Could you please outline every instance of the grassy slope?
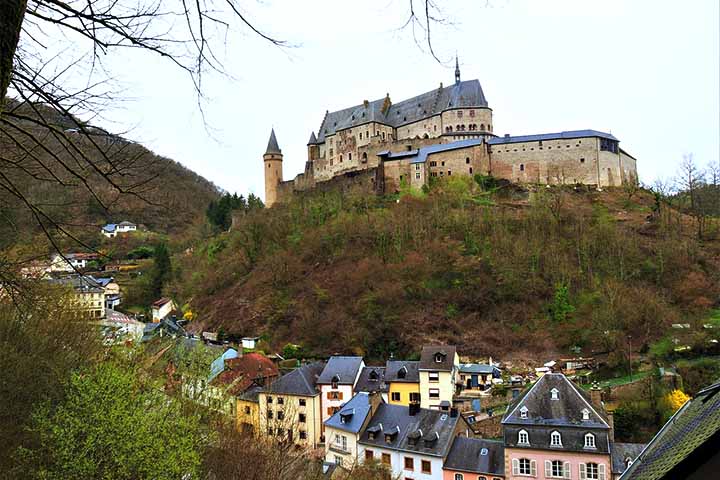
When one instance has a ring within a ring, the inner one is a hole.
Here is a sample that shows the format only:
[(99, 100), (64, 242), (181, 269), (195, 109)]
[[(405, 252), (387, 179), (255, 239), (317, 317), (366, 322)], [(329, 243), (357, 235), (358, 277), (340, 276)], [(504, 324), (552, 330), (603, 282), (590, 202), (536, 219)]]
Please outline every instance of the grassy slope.
[[(242, 217), (233, 232), (216, 237), (178, 259), (176, 296), (190, 302), (199, 319), (194, 328), (220, 329), (237, 334), (266, 334), (275, 349), (290, 340), (318, 353), (355, 352), (382, 359), (390, 352), (406, 354), (429, 341), (457, 343), (466, 354), (526, 358), (579, 345), (584, 351), (607, 351), (615, 362), (623, 361), (630, 346), (636, 351), (664, 334), (669, 323), (698, 319), (718, 299), (719, 246), (717, 241), (696, 242), (686, 219), (666, 208), (652, 216), (653, 198), (644, 192), (629, 201), (624, 191), (541, 190), (537, 193), (517, 192), (513, 195), (487, 195), (472, 183), (457, 179), (425, 195), (404, 196), (400, 201), (350, 198), (335, 194), (305, 197), (287, 205)], [(560, 285), (568, 285), (570, 308), (555, 300)]]

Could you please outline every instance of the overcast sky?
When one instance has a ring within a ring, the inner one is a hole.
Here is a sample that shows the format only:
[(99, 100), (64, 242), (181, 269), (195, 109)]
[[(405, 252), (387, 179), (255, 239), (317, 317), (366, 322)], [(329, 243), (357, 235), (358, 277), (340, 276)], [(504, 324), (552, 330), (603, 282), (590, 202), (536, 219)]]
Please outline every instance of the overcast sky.
[(415, 44), (410, 30), (396, 31), (406, 18), (408, 0), (268, 0), (248, 3), (248, 14), (261, 29), (299, 46), (285, 51), (238, 29), (229, 35), (225, 51), (226, 65), (234, 80), (218, 75), (207, 78), (206, 118), (213, 130), (210, 136), (202, 122), (190, 84), (182, 73), (157, 57), (132, 51), (109, 59), (132, 101), (110, 114), (122, 128), (133, 127), (129, 136), (157, 153), (175, 159), (230, 192), (264, 194), (262, 158), (272, 126), (284, 155), (284, 175), (287, 180), (303, 170), (310, 131), (317, 131), (325, 113), (383, 97), (387, 91), (395, 102), (453, 82), (454, 52), (459, 54), (463, 79), (479, 79), (494, 115), (495, 133), (518, 135), (590, 128), (612, 133), (620, 139), (622, 147), (636, 157), (642, 181), (673, 175), (683, 154), (691, 152), (699, 163), (718, 160), (720, 145), (719, 0), (489, 0), (436, 0), (454, 25), (436, 28), (433, 41), (438, 55), (449, 63), (441, 66)]

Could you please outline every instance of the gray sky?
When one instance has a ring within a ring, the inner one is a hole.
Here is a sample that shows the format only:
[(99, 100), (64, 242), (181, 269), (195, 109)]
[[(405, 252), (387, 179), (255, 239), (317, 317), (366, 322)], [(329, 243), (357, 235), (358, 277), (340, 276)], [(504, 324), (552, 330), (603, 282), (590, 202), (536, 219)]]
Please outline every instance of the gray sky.
[(453, 82), (452, 56), (458, 51), (463, 79), (479, 78), (493, 113), (496, 134), (530, 134), (589, 128), (612, 132), (628, 152), (637, 157), (641, 181), (672, 176), (683, 154), (692, 152), (698, 162), (718, 161), (720, 146), (720, 41), (719, 36), (720, 2), (712, 0), (490, 0), (487, 7), (485, 0), (437, 0), (454, 25), (436, 28), (434, 39), (435, 50), (449, 64), (441, 66), (415, 45), (410, 30), (397, 32), (407, 13), (407, 0), (269, 0), (248, 5), (250, 17), (269, 33), (299, 45), (291, 50), (278, 49), (245, 32), (231, 32), (225, 52), (226, 65), (234, 80), (217, 75), (206, 78), (206, 117), (214, 131), (209, 135), (202, 122), (190, 84), (181, 72), (154, 56), (130, 52), (108, 59), (132, 100), (109, 114), (122, 127), (133, 127), (129, 136), (157, 153), (175, 159), (230, 192), (264, 194), (262, 156), (273, 125), (284, 154), (284, 175), (287, 180), (303, 170), (310, 131), (317, 131), (326, 109), (335, 110), (382, 97), (389, 92), (394, 102)]

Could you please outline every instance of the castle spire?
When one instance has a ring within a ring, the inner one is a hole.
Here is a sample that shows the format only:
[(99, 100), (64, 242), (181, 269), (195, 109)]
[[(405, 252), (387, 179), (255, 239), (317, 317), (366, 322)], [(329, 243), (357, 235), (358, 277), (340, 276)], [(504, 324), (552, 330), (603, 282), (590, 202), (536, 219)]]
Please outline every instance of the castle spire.
[(280, 148), (279, 148), (277, 140), (275, 134), (274, 129), (275, 128), (271, 129), (271, 133), (265, 154), (280, 154), (282, 153)]
[(461, 79), (459, 65), (459, 60), (456, 52), (456, 60), (455, 79), (455, 83), (458, 84), (460, 83)]

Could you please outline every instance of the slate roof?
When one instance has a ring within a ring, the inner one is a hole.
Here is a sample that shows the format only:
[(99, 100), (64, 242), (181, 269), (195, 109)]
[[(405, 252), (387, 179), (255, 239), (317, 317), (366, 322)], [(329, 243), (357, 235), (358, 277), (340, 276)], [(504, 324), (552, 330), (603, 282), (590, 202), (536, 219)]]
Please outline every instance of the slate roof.
[[(456, 353), (456, 346), (444, 346), (424, 346), (421, 352), (421, 356), (419, 364), (419, 370), (448, 371), (452, 371), (454, 364), (454, 360)], [(443, 359), (440, 363), (436, 361), (436, 354), (440, 354), (443, 355)]]
[(259, 386), (253, 386), (236, 395), (238, 399), (257, 403), (259, 400), (259, 394), (263, 391), (263, 387)]
[(317, 142), (322, 144), (326, 137), (340, 130), (364, 124), (370, 122), (377, 122), (395, 127), (415, 122), (439, 113), (449, 108), (466, 107), (487, 107), (488, 104), (481, 86), (479, 80), (475, 79), (432, 90), (406, 100), (392, 104), (386, 112), (382, 111), (386, 99), (383, 98), (333, 112), (326, 113), (318, 133)]
[(271, 129), (271, 133), (266, 150), (265, 154), (281, 154), (281, 149), (279, 148), (277, 140), (275, 134), (274, 129), (275, 128)]
[[(444, 457), (447, 453), (451, 445), (455, 428), (460, 416), (452, 417), (448, 413), (429, 409), (419, 409), (414, 416), (409, 415), (409, 407), (384, 403), (379, 405), (377, 410), (360, 436), (359, 443), (385, 449), (415, 452), (419, 454)], [(389, 443), (385, 439), (385, 434), (395, 432)], [(369, 438), (369, 431), (376, 431), (374, 440)]]
[(317, 387), (317, 380), (325, 366), (325, 362), (318, 361), (313, 363), (304, 365), (283, 376), (271, 384), (266, 391), (270, 393), (306, 396), (314, 396), (320, 393)]
[(497, 137), (489, 139), (487, 143), (491, 145), (496, 145), (535, 141), (555, 140), (564, 139), (572, 139), (592, 137), (598, 137), (616, 141), (620, 141), (611, 134), (590, 129), (583, 129), (585, 130), (566, 131), (555, 133), (515, 136), (511, 136)]
[(630, 443), (616, 443), (618, 442), (612, 444), (611, 451), (612, 473), (618, 475), (622, 474), (626, 468), (626, 464), (625, 460), (629, 458), (634, 462), (639, 455), (646, 444)]
[(381, 157), (386, 161), (390, 161), (410, 157), (415, 157), (410, 160), (411, 164), (426, 162), (429, 155), (437, 153), (481, 145), (483, 141), (482, 139), (467, 139), (444, 144), (436, 144), (409, 151), (394, 152), (386, 151), (379, 152), (377, 155)]
[(371, 410), (369, 395), (361, 392), (352, 397), (349, 401), (342, 406), (341, 409), (324, 422), (326, 426), (352, 433), (359, 433), (367, 417)]
[[(391, 361), (386, 361), (385, 379), (386, 383), (394, 382), (413, 383), (419, 383), (419, 361)], [(404, 366), (407, 371), (405, 378), (399, 378), (398, 373)]]
[(122, 222), (117, 225), (120, 226), (135, 226), (137, 225), (133, 223), (128, 221), (122, 221)]
[[(645, 480), (684, 478), (697, 467), (701, 466), (702, 458), (688, 459), (693, 453), (706, 446), (708, 450), (704, 453), (718, 455), (717, 444), (717, 440), (720, 430), (720, 383), (716, 383), (700, 392), (683, 406), (662, 428), (627, 471), (623, 474), (622, 479)], [(685, 469), (681, 475), (679, 469)]]
[(458, 436), (453, 442), (452, 446), (443, 466), (444, 469), (449, 469), (475, 473), (479, 473), (491, 475), (504, 476), (504, 446), (502, 441), (496, 441)]
[(471, 374), (492, 374), (500, 372), (499, 368), (493, 365), (481, 364), (460, 364), (459, 371), (460, 373)]
[[(544, 375), (534, 384), (524, 392), (511, 404), (502, 420), (503, 424), (513, 424), (525, 426), (563, 426), (610, 429), (605, 414), (592, 405), (586, 393), (576, 386), (561, 373), (549, 373)], [(520, 409), (523, 405), (528, 408), (528, 419), (521, 418)], [(551, 400), (551, 392), (554, 388), (558, 390), (558, 400)], [(582, 409), (590, 410), (589, 420), (583, 420)]]
[(104, 289), (93, 277), (85, 275), (70, 275), (64, 277), (48, 280), (52, 284), (71, 287), (75, 292), (82, 293), (100, 293), (104, 292)]
[(385, 382), (385, 367), (366, 366), (362, 370), (355, 386), (355, 392), (387, 392), (388, 388)]
[(317, 382), (319, 384), (329, 384), (333, 383), (333, 378), (337, 376), (337, 383), (343, 385), (354, 385), (356, 381), (359, 372), (363, 365), (363, 358), (358, 356), (332, 356), (328, 361)]
[(115, 231), (117, 225), (115, 224), (107, 224), (101, 228), (103, 229), (103, 230), (109, 233), (111, 233)]
[(275, 377), (279, 375), (278, 369), (274, 362), (263, 355), (258, 353), (249, 353), (239, 357), (231, 358), (224, 361), (224, 370), (212, 381), (226, 386), (229, 394), (235, 395), (244, 391), (250, 387), (256, 382)]
[(307, 144), (308, 145), (313, 145), (317, 143), (317, 139), (315, 135), (314, 130), (311, 134), (311, 135)]

